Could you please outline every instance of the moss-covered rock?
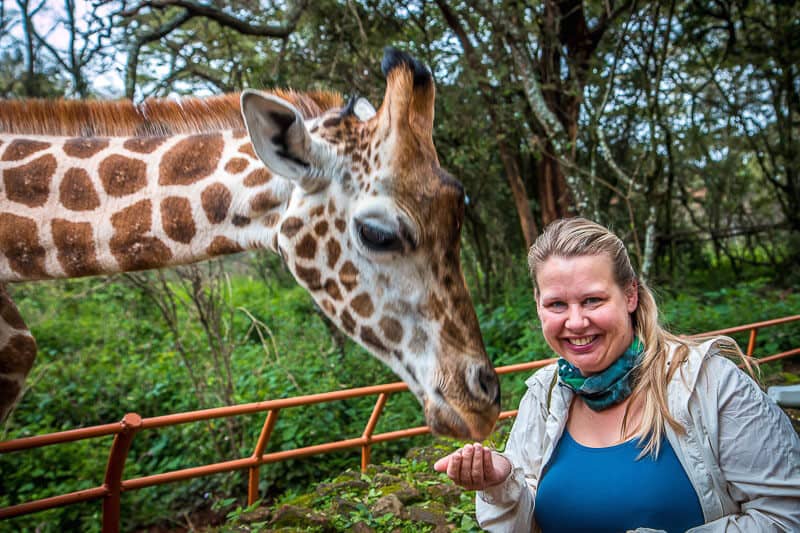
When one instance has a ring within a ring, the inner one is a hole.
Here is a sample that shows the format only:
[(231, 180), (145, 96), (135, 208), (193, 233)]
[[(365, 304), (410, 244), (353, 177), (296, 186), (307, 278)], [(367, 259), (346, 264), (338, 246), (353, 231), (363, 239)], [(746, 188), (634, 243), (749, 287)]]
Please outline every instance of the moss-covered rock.
[(406, 508), (406, 517), (410, 520), (436, 526), (444, 526), (448, 525), (448, 519), (447, 517), (448, 509), (440, 502), (429, 501), (424, 503), (411, 506)]
[(402, 516), (405, 507), (398, 497), (394, 494), (389, 494), (380, 498), (374, 503), (370, 509), (371, 514), (377, 517), (387, 514), (391, 514), (395, 516)]
[(335, 531), (327, 517), (321, 513), (304, 507), (292, 505), (284, 505), (277, 509), (273, 517), (269, 523), (269, 527), (277, 529), (286, 528), (308, 528), (316, 531), (329, 532)]

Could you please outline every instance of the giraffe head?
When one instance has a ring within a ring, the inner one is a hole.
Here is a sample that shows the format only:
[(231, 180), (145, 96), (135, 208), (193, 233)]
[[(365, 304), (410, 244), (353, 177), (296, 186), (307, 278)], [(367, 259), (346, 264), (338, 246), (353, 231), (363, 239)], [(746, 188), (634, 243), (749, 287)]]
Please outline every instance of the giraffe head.
[(432, 137), (435, 88), (429, 69), (407, 55), (388, 48), (381, 65), (388, 82), (383, 103), (377, 112), (364, 100), (353, 100), (345, 107), (306, 121), (295, 107), (275, 96), (247, 90), (242, 96), (242, 112), (256, 153), (273, 173), (289, 179), (295, 186), (271, 246), (278, 250), (299, 282), (306, 287), (330, 319), (393, 370), (407, 383), (424, 407), (427, 421), (434, 433), (464, 438), (483, 439), (490, 433), (499, 414), (499, 382), (488, 359), (460, 265), (460, 232), (464, 214), (464, 193), (462, 185), (440, 168)]

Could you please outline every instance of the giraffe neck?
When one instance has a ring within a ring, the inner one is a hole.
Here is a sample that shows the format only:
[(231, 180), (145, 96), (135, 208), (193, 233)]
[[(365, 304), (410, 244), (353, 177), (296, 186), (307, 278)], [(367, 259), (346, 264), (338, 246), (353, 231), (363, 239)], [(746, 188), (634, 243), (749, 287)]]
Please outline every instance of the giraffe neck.
[(103, 274), (187, 264), (218, 255), (265, 247), (276, 249), (276, 229), (294, 188), (291, 182), (268, 172), (255, 154), (243, 129), (210, 133), (156, 137), (77, 138), (0, 134), (0, 281), (18, 281)]

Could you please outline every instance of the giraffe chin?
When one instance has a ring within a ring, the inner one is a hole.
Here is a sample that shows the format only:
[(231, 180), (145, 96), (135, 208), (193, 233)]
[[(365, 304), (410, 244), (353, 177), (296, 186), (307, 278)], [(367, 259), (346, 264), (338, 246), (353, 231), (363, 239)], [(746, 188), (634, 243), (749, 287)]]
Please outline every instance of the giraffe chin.
[(490, 435), (494, 427), (499, 414), (499, 408), (490, 410), (486, 412), (462, 414), (448, 404), (441, 404), (433, 405), (430, 401), (425, 404), (425, 415), (427, 423), (434, 435), (467, 440), (482, 441)]

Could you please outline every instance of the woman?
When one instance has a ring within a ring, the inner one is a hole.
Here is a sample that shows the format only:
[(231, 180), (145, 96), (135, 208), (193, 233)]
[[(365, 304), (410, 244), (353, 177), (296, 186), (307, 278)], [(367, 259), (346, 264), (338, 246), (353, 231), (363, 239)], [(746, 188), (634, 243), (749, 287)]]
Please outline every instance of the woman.
[(529, 380), (503, 455), (474, 443), (438, 461), (434, 467), (464, 487), (476, 491), (476, 515), (481, 526), (491, 531), (597, 532), (642, 531), (800, 531), (800, 441), (785, 414), (764, 395), (755, 382), (724, 356), (742, 354), (732, 340), (722, 337), (698, 343), (670, 334), (659, 326), (657, 308), (650, 290), (636, 277), (622, 241), (602, 226), (578, 217), (551, 223), (533, 245), (528, 257), (543, 334), (549, 346), (560, 356), (557, 363), (539, 370)]

